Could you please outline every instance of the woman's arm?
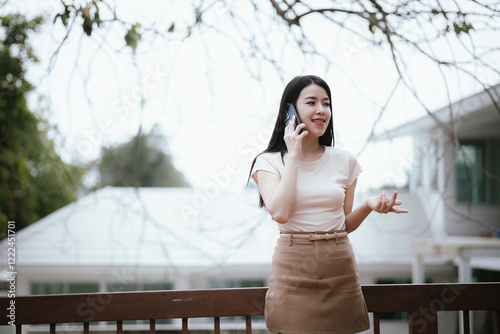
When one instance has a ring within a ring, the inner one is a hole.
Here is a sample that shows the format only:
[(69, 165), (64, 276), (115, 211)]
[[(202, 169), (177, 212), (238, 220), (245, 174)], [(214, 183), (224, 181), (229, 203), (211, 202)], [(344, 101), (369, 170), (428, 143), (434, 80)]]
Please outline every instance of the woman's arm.
[(366, 217), (370, 214), (372, 210), (364, 203), (353, 211), (352, 212), (355, 191), (357, 180), (355, 180), (351, 186), (346, 189), (344, 203), (344, 208), (346, 231), (349, 233), (353, 232), (359, 227)]
[(295, 128), (294, 127), (295, 116), (292, 116), (292, 120), (289, 125), (285, 127), (284, 141), (286, 142), (288, 157), (281, 177), (272, 173), (264, 171), (258, 171), (256, 177), (259, 190), (267, 210), (275, 221), (282, 224), (287, 223), (295, 208), (298, 165), (302, 152), (302, 140), (308, 133), (307, 131), (299, 132), (306, 126), (302, 123)]
[(347, 232), (350, 233), (356, 230), (372, 211), (385, 214), (390, 212), (399, 213), (406, 213), (409, 211), (395, 208), (394, 207), (402, 204), (402, 201), (396, 200), (397, 196), (397, 192), (394, 192), (390, 200), (388, 199), (384, 190), (379, 196), (370, 197), (366, 201), (353, 211), (352, 210), (355, 190), (357, 179), (351, 186), (346, 189), (344, 204), (345, 222)]
[(296, 189), (298, 166), (298, 160), (289, 156), (281, 178), (277, 175), (266, 171), (258, 171), (256, 176), (259, 190), (267, 210), (274, 220), (279, 223), (282, 224), (286, 223), (294, 211), (296, 198)]

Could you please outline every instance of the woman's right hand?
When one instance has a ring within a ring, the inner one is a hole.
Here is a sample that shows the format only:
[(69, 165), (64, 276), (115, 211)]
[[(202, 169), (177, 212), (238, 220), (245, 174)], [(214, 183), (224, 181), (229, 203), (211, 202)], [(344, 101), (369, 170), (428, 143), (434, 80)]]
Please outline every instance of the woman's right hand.
[(285, 128), (284, 135), (284, 140), (287, 147), (287, 151), (289, 156), (293, 156), (300, 157), (302, 153), (302, 141), (304, 137), (308, 135), (308, 133), (305, 129), (301, 134), (300, 131), (306, 127), (304, 123), (299, 124), (294, 130), (295, 120), (295, 114), (289, 123)]

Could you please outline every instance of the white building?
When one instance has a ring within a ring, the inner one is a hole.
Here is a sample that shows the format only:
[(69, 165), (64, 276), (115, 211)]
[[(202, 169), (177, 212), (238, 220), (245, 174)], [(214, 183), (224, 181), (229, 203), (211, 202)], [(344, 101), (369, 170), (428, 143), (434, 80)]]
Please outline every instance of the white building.
[[(428, 266), (451, 265), (457, 268), (457, 282), (486, 281), (500, 281), (500, 84), (489, 89), (447, 106), (415, 121), (410, 122), (378, 136), (376, 140), (395, 140), (403, 136), (411, 136), (414, 144), (413, 159), (413, 167), (409, 174), (409, 193), (419, 199), (425, 220), (431, 231), (431, 238), (416, 240), (413, 245), (412, 281), (417, 284), (431, 279)], [(474, 312), (473, 324), (475, 333), (488, 333), (493, 331), (493, 322), (486, 312)]]
[(464, 282), (471, 282), (473, 268), (500, 271), (500, 219), (500, 139), (500, 84), (492, 88), (445, 107), (427, 116), (399, 127), (378, 136), (376, 140), (393, 139), (403, 136), (412, 136), (414, 144), (413, 168), (409, 175), (409, 191), (418, 197), (427, 221), (431, 227), (433, 239), (415, 244), (413, 282), (421, 282), (425, 279), (424, 268), (426, 260), (440, 258), (446, 261), (454, 261), (459, 271), (458, 280)]

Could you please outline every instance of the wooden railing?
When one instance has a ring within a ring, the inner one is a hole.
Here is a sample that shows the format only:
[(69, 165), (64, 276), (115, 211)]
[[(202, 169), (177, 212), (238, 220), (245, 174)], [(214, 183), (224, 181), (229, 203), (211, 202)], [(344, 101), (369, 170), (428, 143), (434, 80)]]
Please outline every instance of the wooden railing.
[[(182, 333), (188, 333), (188, 318), (213, 318), (213, 333), (221, 333), (221, 317), (241, 316), (245, 318), (246, 333), (252, 333), (252, 316), (263, 316), (266, 288), (243, 288), (241, 289), (223, 289), (174, 291), (135, 292), (79, 294), (20, 296), (14, 298), (0, 297), (0, 309), (7, 310), (7, 316), (0, 317), (0, 325), (16, 325), (16, 333), (21, 333), (23, 325), (48, 324), (51, 333), (56, 333), (56, 324), (65, 323), (81, 323), (79, 330), (89, 334), (91, 322), (116, 321), (116, 333), (122, 333), (124, 320), (149, 320), (149, 333), (155, 333), (158, 319), (182, 319)], [(373, 285), (366, 285), (362, 287), (369, 312), (373, 312), (373, 330), (375, 334), (380, 333), (380, 314), (387, 312), (408, 312), (409, 334), (424, 334), (437, 333), (437, 311), (463, 311), (463, 323), (464, 333), (470, 333), (469, 312), (473, 310), (495, 310), (496, 333), (500, 334), (500, 283), (471, 283), (465, 284)]]

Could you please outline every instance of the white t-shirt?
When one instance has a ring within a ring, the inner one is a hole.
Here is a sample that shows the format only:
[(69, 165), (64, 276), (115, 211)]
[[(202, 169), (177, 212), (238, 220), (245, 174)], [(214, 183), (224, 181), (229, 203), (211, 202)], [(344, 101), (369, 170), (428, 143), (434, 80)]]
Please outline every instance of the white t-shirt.
[[(345, 217), (343, 207), (346, 189), (356, 180), (362, 169), (355, 156), (348, 151), (334, 147), (325, 146), (325, 150), (321, 158), (313, 162), (299, 161), (297, 180), (296, 205), (293, 213), (286, 224), (278, 224), (280, 231), (285, 232), (304, 232), (339, 230), (345, 230)], [(281, 177), (284, 167), (280, 152), (260, 154), (257, 159), (252, 171), (252, 178), (257, 184), (256, 172), (260, 170), (271, 172)], [(286, 153), (284, 159), (285, 165), (288, 157)]]

